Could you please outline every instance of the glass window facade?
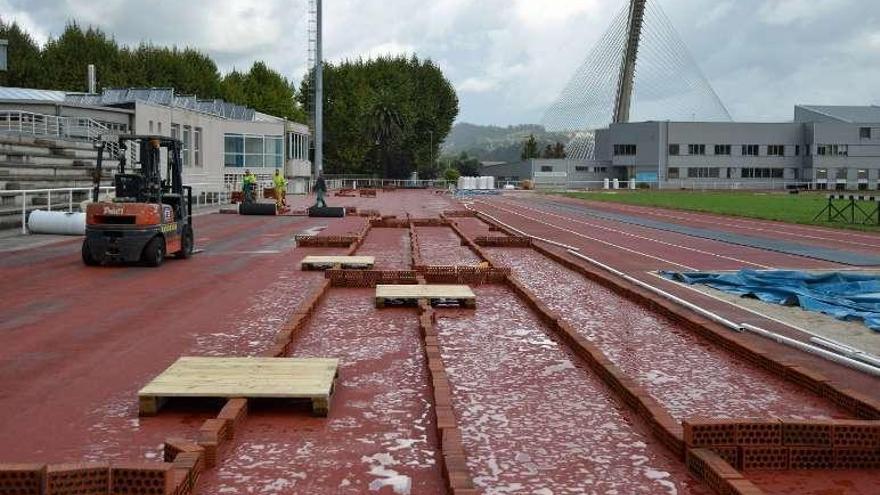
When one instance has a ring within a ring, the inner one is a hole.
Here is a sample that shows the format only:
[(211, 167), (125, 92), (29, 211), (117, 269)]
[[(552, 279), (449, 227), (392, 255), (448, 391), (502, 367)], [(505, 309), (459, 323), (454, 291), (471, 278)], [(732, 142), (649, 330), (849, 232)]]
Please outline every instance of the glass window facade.
[(279, 168), (283, 166), (283, 136), (259, 135), (225, 134), (224, 139), (224, 165), (228, 167), (268, 167)]

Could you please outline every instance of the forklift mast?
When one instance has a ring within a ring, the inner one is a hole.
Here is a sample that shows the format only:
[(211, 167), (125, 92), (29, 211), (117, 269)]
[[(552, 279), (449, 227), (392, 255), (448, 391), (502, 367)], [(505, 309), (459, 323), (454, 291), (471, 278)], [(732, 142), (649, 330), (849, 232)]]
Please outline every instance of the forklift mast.
[[(182, 180), (181, 145), (179, 140), (163, 136), (120, 136), (119, 141), (121, 152), (119, 163), (119, 168), (115, 181), (117, 198), (122, 201), (149, 203), (162, 203), (162, 194), (170, 194), (183, 195), (184, 189)], [(126, 169), (129, 145), (138, 143), (140, 168), (127, 173)], [(161, 148), (167, 148), (167, 163), (166, 180), (162, 180), (161, 167)]]

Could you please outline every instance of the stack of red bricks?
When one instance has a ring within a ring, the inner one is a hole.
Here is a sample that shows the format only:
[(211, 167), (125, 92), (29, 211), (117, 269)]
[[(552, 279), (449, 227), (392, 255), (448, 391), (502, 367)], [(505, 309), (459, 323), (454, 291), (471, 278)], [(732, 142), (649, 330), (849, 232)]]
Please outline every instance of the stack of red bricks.
[(762, 491), (721, 457), (711, 450), (698, 448), (687, 451), (686, 464), (689, 472), (698, 479), (704, 482), (716, 493), (723, 495), (762, 495)]
[(446, 374), (441, 355), (438, 337), (434, 324), (436, 314), (428, 301), (422, 298), (418, 304), (420, 314), (419, 325), (425, 344), (425, 350), (434, 400), (436, 415), (436, 426), (443, 460), (442, 470), (449, 491), (454, 495), (469, 495), (477, 493), (466, 464), (466, 453), (463, 446), (462, 437), (452, 405), (451, 385)]
[(411, 264), (414, 269), (422, 265), (423, 261), (420, 251), (420, 245), (417, 232), (411, 223), (409, 226), (409, 232), (411, 251)]
[(376, 197), (377, 193), (376, 189), (360, 189), (358, 194), (362, 197)]
[(811, 469), (880, 469), (880, 421), (872, 420), (787, 420), (772, 419), (763, 421), (747, 420), (709, 420), (687, 421), (683, 423), (684, 440), (689, 448), (705, 448), (713, 451), (738, 469), (800, 470)]
[(357, 236), (324, 236), (302, 235), (298, 235), (294, 237), (298, 247), (343, 247), (347, 248), (359, 240)]
[(380, 214), (378, 210), (368, 209), (361, 209), (358, 214), (359, 216), (364, 217), (372, 218), (376, 217), (380, 217)]
[(348, 188), (341, 188), (334, 193), (334, 196), (341, 197), (356, 197), (356, 194), (354, 189)]
[(334, 269), (324, 271), (325, 277), (333, 287), (366, 288), (374, 287), (379, 284), (416, 284), (416, 272), (408, 270), (356, 270)]
[(409, 219), (398, 219), (393, 216), (383, 216), (380, 218), (372, 218), (370, 221), (371, 226), (375, 228), (409, 228)]
[(462, 218), (475, 217), (477, 216), (476, 212), (469, 210), (448, 210), (442, 212), (441, 215), (442, 217), (453, 218)]
[(507, 277), (511, 272), (509, 267), (454, 266), (444, 265), (422, 265), (416, 267), (416, 271), (424, 275), (428, 283), (452, 283), (474, 285), (490, 283), (504, 283)]
[(199, 457), (193, 463), (188, 457), (180, 458), (181, 453), (172, 462), (111, 464), (101, 463), (45, 465), (41, 464), (0, 464), (0, 493), (23, 495), (79, 495), (120, 494), (143, 495), (185, 495), (191, 493), (194, 481), (203, 467)]
[(440, 227), (449, 225), (449, 221), (441, 218), (413, 218), (409, 220), (411, 225), (415, 226), (426, 227)]
[(532, 240), (530, 237), (520, 236), (504, 236), (496, 235), (494, 236), (479, 236), (474, 238), (474, 243), (479, 246), (506, 247), (532, 247)]

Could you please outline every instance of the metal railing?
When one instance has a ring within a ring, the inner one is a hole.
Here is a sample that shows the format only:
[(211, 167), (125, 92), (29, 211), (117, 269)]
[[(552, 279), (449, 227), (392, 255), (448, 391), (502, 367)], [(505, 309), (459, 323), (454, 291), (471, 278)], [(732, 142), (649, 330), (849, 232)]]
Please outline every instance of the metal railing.
[[(53, 211), (53, 193), (56, 200), (55, 206), (59, 206), (69, 212), (79, 211), (79, 207), (82, 200), (74, 201), (75, 192), (85, 193), (87, 200), (89, 194), (93, 191), (93, 187), (69, 187), (67, 188), (33, 189), (7, 190), (0, 191), (0, 198), (7, 198), (12, 197), (14, 205), (19, 206), (17, 198), (21, 196), (20, 207), (21, 229), (22, 234), (27, 234), (27, 217), (29, 212), (42, 209)], [(193, 208), (205, 206), (219, 206), (230, 202), (231, 194), (222, 184), (204, 183), (186, 184), (193, 188)], [(105, 197), (115, 190), (115, 186), (100, 186), (100, 194)], [(35, 198), (45, 198), (45, 205), (33, 204)]]
[(119, 154), (119, 146), (116, 137), (122, 132), (110, 129), (105, 125), (91, 118), (62, 116), (57, 116), (17, 110), (1, 110), (0, 115), (0, 132), (10, 133), (93, 142), (100, 140), (104, 141), (106, 149), (111, 157), (116, 158)]

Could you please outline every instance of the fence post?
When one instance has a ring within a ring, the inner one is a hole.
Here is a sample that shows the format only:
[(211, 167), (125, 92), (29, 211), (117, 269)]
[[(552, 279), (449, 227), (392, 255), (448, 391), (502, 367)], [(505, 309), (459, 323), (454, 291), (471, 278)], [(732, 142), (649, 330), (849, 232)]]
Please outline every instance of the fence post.
[(51, 190), (50, 188), (47, 192), (47, 210), (51, 212), (52, 211), (51, 196)]
[(68, 212), (72, 213), (73, 203), (73, 195), (74, 191), (75, 190), (71, 189), (68, 191), (69, 205)]
[(26, 212), (27, 194), (24, 190), (22, 193), (22, 211), (21, 215), (22, 227), (22, 234), (27, 234), (26, 217)]

